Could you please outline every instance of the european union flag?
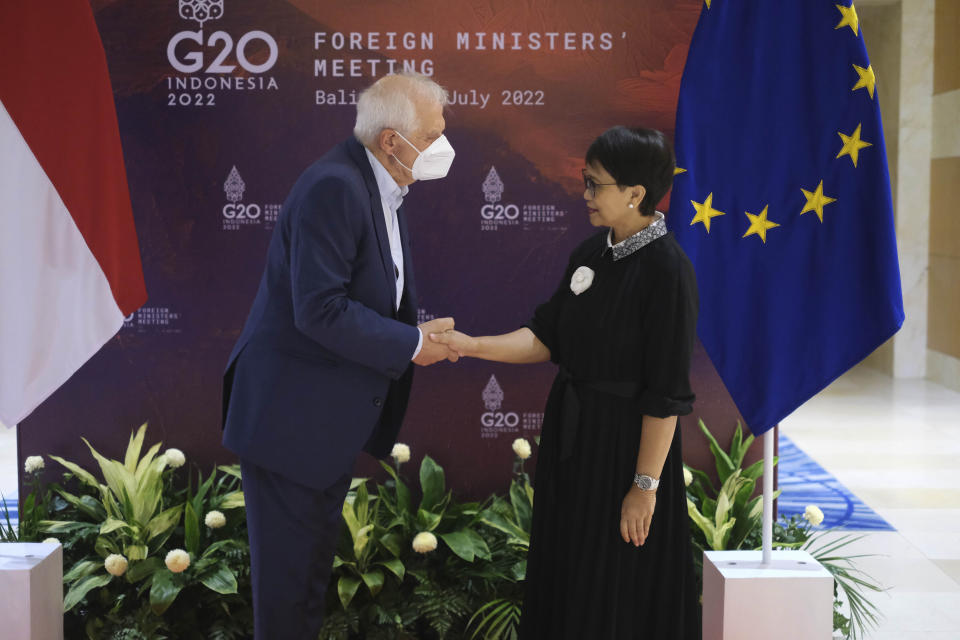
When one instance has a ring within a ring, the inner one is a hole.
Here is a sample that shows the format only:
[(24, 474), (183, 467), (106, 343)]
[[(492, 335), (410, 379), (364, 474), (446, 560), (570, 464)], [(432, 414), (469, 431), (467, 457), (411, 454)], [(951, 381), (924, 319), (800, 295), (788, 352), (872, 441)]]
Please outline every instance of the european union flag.
[(855, 8), (846, 0), (706, 0), (691, 44), (681, 85), (676, 128), (677, 170), (671, 199), (670, 226), (695, 265), (700, 293), (699, 337), (754, 434), (764, 433), (893, 335), (904, 321), (891, 198), (875, 74), (869, 61)]

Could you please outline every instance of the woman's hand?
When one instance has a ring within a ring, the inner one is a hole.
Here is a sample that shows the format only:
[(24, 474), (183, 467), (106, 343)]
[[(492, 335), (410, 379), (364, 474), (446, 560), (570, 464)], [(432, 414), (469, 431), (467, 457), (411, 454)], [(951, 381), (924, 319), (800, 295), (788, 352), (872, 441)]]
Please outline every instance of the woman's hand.
[(638, 547), (643, 545), (648, 537), (656, 502), (656, 491), (645, 491), (636, 486), (632, 486), (622, 503), (620, 529), (623, 540), (628, 543), (632, 543)]
[(429, 337), (432, 342), (446, 345), (452, 351), (456, 352), (459, 357), (469, 356), (475, 353), (477, 339), (461, 332), (451, 329), (440, 333), (430, 333)]

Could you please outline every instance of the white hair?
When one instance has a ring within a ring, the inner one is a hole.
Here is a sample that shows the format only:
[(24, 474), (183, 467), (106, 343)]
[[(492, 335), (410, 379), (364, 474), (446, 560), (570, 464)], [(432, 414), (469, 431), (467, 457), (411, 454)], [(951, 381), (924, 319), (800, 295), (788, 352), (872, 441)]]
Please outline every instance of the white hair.
[(377, 138), (383, 129), (390, 128), (396, 129), (409, 136), (421, 126), (415, 103), (420, 100), (426, 100), (446, 106), (449, 96), (448, 91), (428, 77), (418, 73), (406, 72), (400, 74), (385, 76), (360, 93), (357, 103), (357, 116), (353, 134), (366, 146), (375, 146)]

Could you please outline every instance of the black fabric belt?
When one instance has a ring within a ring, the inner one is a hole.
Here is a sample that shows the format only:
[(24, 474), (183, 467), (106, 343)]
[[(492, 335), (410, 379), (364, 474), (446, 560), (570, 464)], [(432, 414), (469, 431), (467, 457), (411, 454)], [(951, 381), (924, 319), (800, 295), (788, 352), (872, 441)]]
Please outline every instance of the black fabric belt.
[(563, 394), (561, 402), (560, 430), (560, 442), (559, 461), (564, 461), (572, 455), (580, 426), (580, 421), (581, 406), (579, 394), (579, 389), (588, 389), (593, 391), (626, 399), (637, 398), (642, 388), (639, 382), (633, 381), (609, 381), (589, 380), (575, 377), (566, 369), (561, 367), (558, 376), (558, 380), (563, 386)]

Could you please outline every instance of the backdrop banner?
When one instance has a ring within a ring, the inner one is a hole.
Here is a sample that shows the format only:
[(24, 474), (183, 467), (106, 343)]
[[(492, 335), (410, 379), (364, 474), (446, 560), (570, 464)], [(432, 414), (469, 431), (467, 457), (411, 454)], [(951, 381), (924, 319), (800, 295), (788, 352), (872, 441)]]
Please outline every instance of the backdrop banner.
[[(414, 184), (406, 200), (422, 320), (451, 314), (467, 333), (488, 334), (516, 330), (560, 282), (570, 250), (591, 233), (579, 173), (588, 144), (605, 129), (618, 124), (658, 128), (672, 137), (681, 73), (703, 0), (571, 0), (477, 3), (460, 0), (385, 1), (323, 0), (92, 0), (108, 58), (149, 299), (144, 307), (129, 317), (117, 336), (19, 427), (19, 456), (54, 453), (89, 466), (93, 461), (79, 437), (84, 436), (106, 455), (120, 456), (130, 431), (147, 421), (148, 440), (184, 450), (189, 460), (204, 467), (235, 460), (220, 444), (220, 390), (222, 370), (254, 296), (281, 204), (301, 171), (352, 132), (357, 92), (385, 74), (411, 69), (431, 76), (451, 92), (447, 136), (458, 153), (447, 179)], [(427, 453), (445, 467), (449, 485), (465, 498), (505, 489), (511, 473), (513, 439), (538, 435), (553, 365), (517, 366), (466, 360), (418, 370), (402, 440), (412, 447), (414, 465)], [(701, 416), (724, 442), (740, 416), (700, 348), (694, 362), (695, 413), (682, 421), (687, 463), (709, 469), (712, 458), (695, 424)], [(356, 473), (370, 476), (380, 468), (364, 454)]]

